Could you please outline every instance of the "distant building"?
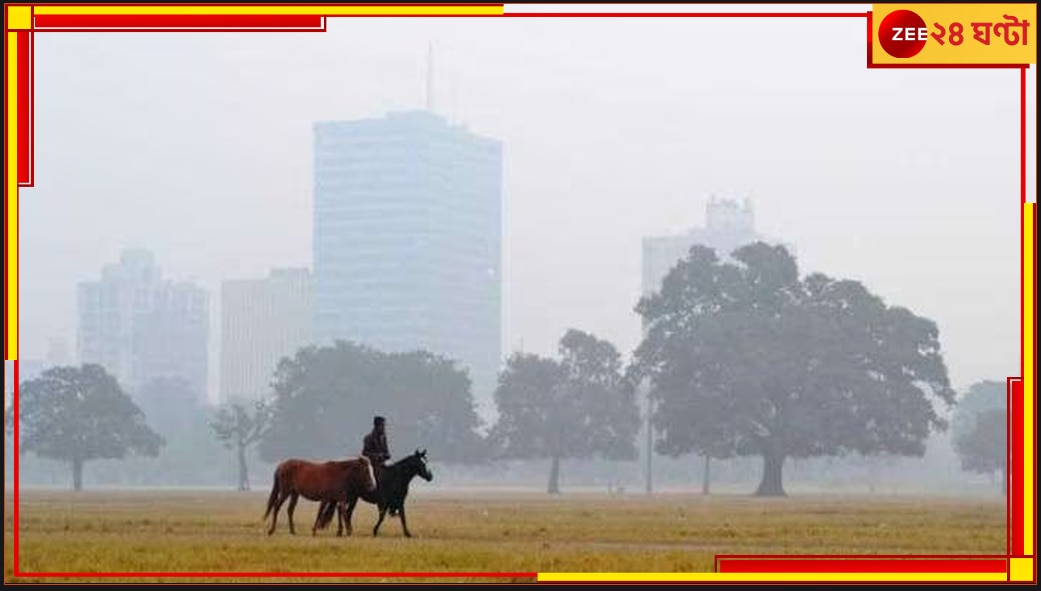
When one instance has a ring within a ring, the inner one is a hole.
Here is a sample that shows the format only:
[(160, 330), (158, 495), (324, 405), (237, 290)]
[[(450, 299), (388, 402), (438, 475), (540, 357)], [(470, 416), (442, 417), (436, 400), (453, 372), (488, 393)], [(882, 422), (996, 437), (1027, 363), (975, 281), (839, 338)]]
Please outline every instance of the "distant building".
[(80, 364), (98, 363), (115, 376), (124, 388), (136, 389), (152, 378), (179, 377), (187, 381), (199, 399), (194, 402), (203, 403), (207, 400), (209, 301), (207, 291), (190, 283), (175, 283), (163, 281), (152, 254), (147, 250), (129, 249), (122, 252), (120, 263), (105, 265), (99, 281), (80, 282), (78, 294), (78, 320), (77, 350)]
[(794, 246), (777, 240), (759, 235), (755, 229), (754, 211), (750, 200), (746, 198), (743, 205), (732, 199), (719, 199), (713, 196), (706, 205), (706, 226), (693, 228), (682, 234), (643, 238), (642, 248), (642, 291), (645, 296), (659, 290), (666, 275), (681, 259), (685, 258), (693, 245), (698, 244), (714, 249), (721, 259), (730, 260), (732, 251), (751, 242), (761, 241), (771, 244), (782, 244), (794, 255)]
[(502, 317), (501, 243), (502, 239), (502, 147), (499, 141), (479, 136), (428, 111), (408, 111), (366, 120), (316, 123), (314, 129), (314, 215), (315, 337), (325, 344), (335, 339), (351, 340), (388, 351), (426, 349), (461, 362), (460, 366), (469, 371), (479, 412), (488, 417), (501, 363)]
[(302, 268), (273, 269), (266, 278), (223, 281), (221, 301), (220, 394), (222, 401), (259, 399), (270, 393), (270, 385), (278, 363), (284, 357), (292, 357), (298, 349), (312, 343), (313, 304), (312, 281), (310, 270)]

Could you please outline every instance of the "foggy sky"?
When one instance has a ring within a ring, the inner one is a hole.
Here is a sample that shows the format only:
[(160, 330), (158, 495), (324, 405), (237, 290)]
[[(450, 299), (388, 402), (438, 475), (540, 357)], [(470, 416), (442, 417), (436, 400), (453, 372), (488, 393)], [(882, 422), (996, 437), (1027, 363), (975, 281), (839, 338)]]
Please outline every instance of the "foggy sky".
[[(1019, 72), (976, 70), (868, 70), (862, 19), (359, 19), (330, 19), (327, 33), (163, 34), (35, 34), (35, 188), (21, 190), (20, 358), (42, 358), (50, 337), (62, 337), (75, 354), (76, 282), (97, 279), (102, 265), (116, 261), (123, 246), (149, 247), (167, 279), (198, 281), (211, 292), (211, 396), (216, 393), (220, 280), (264, 276), (272, 266), (312, 265), (312, 121), (365, 118), (424, 105), (427, 44), (435, 44), (435, 110), (504, 143), (504, 262), (505, 348), (552, 355), (563, 332), (573, 326), (614, 342), (626, 357), (639, 342), (640, 239), (704, 224), (705, 203), (712, 194), (753, 197), (758, 232), (797, 245), (800, 270), (859, 280), (887, 301), (937, 321), (953, 386), (1019, 374)], [(1027, 128), (1034, 128), (1035, 103), (1031, 89)]]

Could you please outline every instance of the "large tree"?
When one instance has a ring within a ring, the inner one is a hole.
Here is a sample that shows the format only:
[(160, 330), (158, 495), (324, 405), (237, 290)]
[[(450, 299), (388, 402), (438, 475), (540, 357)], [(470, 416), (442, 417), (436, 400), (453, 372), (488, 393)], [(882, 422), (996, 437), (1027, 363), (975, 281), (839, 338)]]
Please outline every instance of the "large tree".
[(217, 409), (210, 424), (216, 437), (226, 448), (235, 450), (238, 468), (238, 491), (250, 491), (247, 458), (247, 450), (258, 442), (270, 424), (272, 413), (272, 406), (268, 400), (257, 400), (249, 409), (245, 403), (237, 401), (226, 403)]
[(98, 365), (89, 364), (78, 367), (56, 367), (43, 372), (38, 378), (21, 383), (18, 393), (20, 453), (32, 452), (39, 456), (69, 462), (72, 472), (74, 490), (82, 490), (84, 466), (88, 461), (102, 459), (124, 459), (129, 452), (155, 458), (165, 441), (148, 426), (145, 415), (120, 386), (116, 379)]
[(796, 262), (784, 247), (756, 243), (734, 250), (733, 261), (721, 261), (713, 250), (698, 244), (665, 276), (660, 291), (641, 299), (636, 308), (648, 329), (634, 357), (633, 376), (650, 378), (659, 453), (675, 456), (693, 452), (711, 454), (761, 455), (765, 465), (757, 495), (784, 495), (782, 472), (785, 458), (883, 452), (921, 456), (930, 430), (946, 428), (932, 401), (954, 402), (934, 323), (901, 307), (890, 306), (858, 282), (813, 274), (800, 279)]
[(552, 460), (547, 491), (551, 494), (559, 493), (560, 460), (570, 458), (588, 458), (596, 455), (606, 459), (627, 460), (636, 458), (635, 437), (639, 428), (639, 412), (634, 399), (634, 392), (623, 383), (620, 357), (613, 344), (572, 328), (560, 340), (560, 361), (529, 354), (516, 354), (509, 359), (494, 397), (501, 417), (489, 436), (505, 458)]
[(362, 438), (371, 428), (373, 415), (385, 415), (392, 459), (405, 456), (404, 450), (419, 448), (429, 449), (432, 459), (447, 462), (479, 461), (484, 450), (477, 430), (479, 426), (468, 373), (453, 361), (425, 351), (388, 353), (353, 343), (340, 341), (325, 347), (311, 346), (298, 351), (293, 358), (283, 358), (275, 373), (273, 387), (275, 395), (271, 425), (261, 438), (258, 450), (265, 461), (277, 461), (289, 457), (331, 458), (359, 454), (362, 448)]

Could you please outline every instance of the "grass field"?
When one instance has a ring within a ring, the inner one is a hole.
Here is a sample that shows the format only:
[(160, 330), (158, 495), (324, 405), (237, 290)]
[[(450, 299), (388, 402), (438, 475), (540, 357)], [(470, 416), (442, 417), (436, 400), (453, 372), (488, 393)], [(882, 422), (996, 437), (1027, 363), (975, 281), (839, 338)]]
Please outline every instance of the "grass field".
[[(412, 539), (404, 538), (399, 520), (387, 517), (376, 539), (371, 535), (377, 512), (372, 505), (360, 504), (355, 512), (353, 537), (336, 538), (334, 529), (310, 536), (317, 504), (301, 500), (296, 511), (297, 536), (289, 535), (284, 505), (275, 535), (269, 537), (261, 520), (267, 492), (60, 492), (24, 491), (20, 496), (19, 564), (21, 572), (373, 572), (712, 572), (716, 554), (1004, 554), (1007, 542), (1004, 498), (966, 500), (944, 497), (908, 497), (799, 495), (775, 500), (739, 495), (674, 494), (610, 496), (603, 494), (494, 493), (442, 490), (415, 490), (406, 507)], [(5, 501), (5, 581), (80, 581), (84, 579), (13, 578), (13, 524), (10, 491)], [(481, 578), (400, 579), (395, 577), (320, 579), (301, 577), (247, 581), (477, 581)], [(105, 579), (118, 582), (184, 580), (153, 578)]]

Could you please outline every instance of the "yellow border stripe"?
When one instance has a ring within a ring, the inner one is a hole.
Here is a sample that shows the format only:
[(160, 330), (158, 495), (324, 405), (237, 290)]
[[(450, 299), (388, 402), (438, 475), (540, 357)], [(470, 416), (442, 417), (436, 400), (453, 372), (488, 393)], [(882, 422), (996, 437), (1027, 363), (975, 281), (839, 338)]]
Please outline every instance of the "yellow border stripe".
[(17, 113), (18, 81), (18, 32), (7, 32), (6, 45), (8, 60), (8, 107), (7, 112), (8, 144), (6, 164), (7, 168), (7, 186), (5, 187), (7, 200), (6, 224), (7, 240), (6, 250), (7, 260), (6, 294), (7, 298), (7, 359), (12, 360), (18, 359), (17, 345), (18, 341), (18, 232), (18, 164), (17, 160), (18, 144)]
[(1036, 203), (1023, 203), (1023, 308), (1024, 336), (1023, 350), (1024, 368), (1024, 448), (1023, 452), (1024, 464), (1023, 476), (1024, 520), (1024, 553), (1029, 556), (1034, 553), (1033, 540), (1035, 528), (1034, 521), (1034, 463), (1033, 448), (1035, 433), (1033, 397), (1035, 391), (1035, 362), (1034, 353), (1036, 341), (1035, 308), (1035, 260), (1036, 230), (1034, 222)]
[(1033, 581), (1034, 577), (1034, 558), (1010, 558), (1010, 581), (1015, 582)]
[(286, 5), (280, 6), (263, 5), (201, 6), (51, 6), (44, 4), (34, 6), (34, 15), (311, 15), (340, 16), (377, 14), (384, 15), (503, 15), (503, 6), (469, 6), (465, 5), (451, 6), (397, 6), (393, 5), (347, 6)]
[(31, 6), (9, 6), (7, 9), (7, 30), (27, 30), (31, 29), (32, 19)]
[(638, 581), (661, 582), (704, 581), (732, 582), (741, 581), (754, 582), (799, 581), (815, 582), (828, 581), (848, 582), (857, 581), (877, 581), (881, 582), (904, 581), (983, 581), (1003, 582), (1007, 581), (1007, 573), (880, 573), (867, 572), (863, 573), (538, 573), (537, 578), (539, 582), (627, 582)]

